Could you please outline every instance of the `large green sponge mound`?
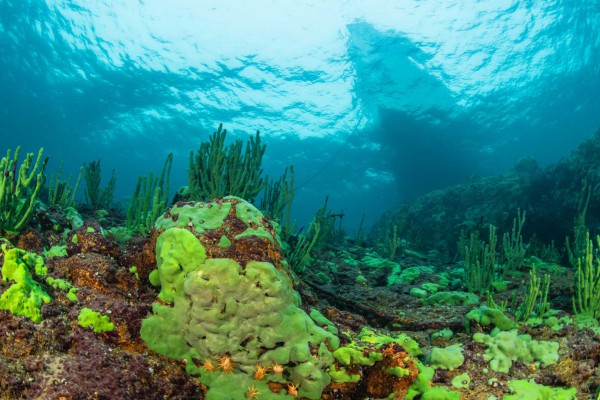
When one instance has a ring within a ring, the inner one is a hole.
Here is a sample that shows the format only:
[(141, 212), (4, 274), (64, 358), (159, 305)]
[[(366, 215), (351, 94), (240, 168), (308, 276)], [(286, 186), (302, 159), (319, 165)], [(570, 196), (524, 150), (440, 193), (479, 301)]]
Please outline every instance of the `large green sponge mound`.
[[(164, 229), (157, 238), (156, 253), (158, 268), (151, 276), (152, 283), (160, 285), (160, 302), (153, 304), (153, 313), (142, 322), (141, 336), (151, 350), (175, 359), (186, 359), (189, 372), (199, 376), (200, 381), (208, 387), (207, 399), (220, 399), (220, 393), (228, 392), (231, 399), (245, 399), (249, 388), (262, 388), (260, 398), (284, 398), (285, 393), (265, 393), (266, 382), (293, 383), (302, 398), (319, 399), (323, 389), (332, 380), (326, 370), (334, 361), (332, 353), (339, 345), (338, 337), (318, 326), (300, 307), (299, 295), (293, 290), (291, 278), (283, 264), (264, 260), (245, 260), (245, 254), (228, 258), (212, 258), (206, 255), (223, 250), (204, 247), (212, 242), (206, 238), (226, 236), (232, 243), (232, 248), (247, 248), (240, 241), (252, 241), (253, 246), (274, 246), (278, 241), (240, 236), (235, 227), (242, 231), (248, 230), (248, 214), (239, 222), (236, 213), (243, 208), (238, 205), (242, 200), (234, 198), (235, 207), (226, 207), (228, 214), (222, 220), (224, 225), (199, 232), (195, 223), (190, 225), (189, 229), (174, 226)], [(284, 366), (284, 374), (269, 374), (258, 382), (254, 377), (258, 365), (263, 367)], [(251, 222), (254, 230), (270, 231), (270, 227), (262, 222), (262, 215), (254, 215)], [(222, 364), (226, 359), (234, 366), (229, 370)], [(270, 250), (258, 253), (275, 254), (278, 249), (269, 247)], [(206, 207), (190, 206), (187, 210), (202, 210)], [(226, 382), (244, 382), (235, 387)]]

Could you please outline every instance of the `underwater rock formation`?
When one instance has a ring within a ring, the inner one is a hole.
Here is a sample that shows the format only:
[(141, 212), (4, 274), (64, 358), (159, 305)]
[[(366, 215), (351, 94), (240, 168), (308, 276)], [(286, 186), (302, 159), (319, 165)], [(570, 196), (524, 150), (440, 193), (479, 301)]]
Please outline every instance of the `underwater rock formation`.
[[(410, 242), (414, 249), (423, 250), (437, 249), (446, 255), (456, 254), (456, 244), (461, 232), (491, 224), (497, 227), (499, 232), (509, 232), (518, 209), (526, 213), (527, 219), (523, 232), (524, 236), (529, 237), (534, 233), (541, 242), (549, 243), (553, 240), (558, 244), (563, 243), (566, 236), (572, 235), (578, 195), (582, 192), (582, 182), (585, 178), (591, 188), (600, 183), (600, 129), (590, 139), (584, 142), (568, 156), (544, 169), (539, 168), (533, 159), (523, 159), (507, 174), (489, 177), (473, 177), (466, 183), (429, 193), (384, 214), (371, 231), (370, 238), (374, 241), (383, 241), (392, 226), (396, 226), (398, 236)], [(590, 227), (600, 227), (600, 190), (592, 190), (586, 222)]]

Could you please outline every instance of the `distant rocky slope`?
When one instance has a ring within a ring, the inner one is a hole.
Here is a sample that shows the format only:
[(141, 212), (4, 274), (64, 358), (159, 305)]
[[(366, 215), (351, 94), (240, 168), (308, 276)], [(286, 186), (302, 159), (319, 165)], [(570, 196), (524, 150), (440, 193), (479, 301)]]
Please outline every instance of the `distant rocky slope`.
[(370, 238), (375, 241), (384, 241), (393, 231), (395, 224), (398, 237), (407, 240), (413, 248), (419, 250), (437, 250), (448, 257), (456, 254), (458, 240), (462, 229), (467, 231), (476, 226), (496, 225), (500, 236), (504, 232), (509, 232), (519, 209), (526, 212), (526, 221), (523, 231), (525, 239), (535, 238), (539, 244), (550, 244), (553, 240), (558, 248), (563, 247), (566, 235), (572, 236), (577, 199), (582, 191), (582, 182), (585, 178), (592, 191), (585, 223), (592, 233), (598, 233), (600, 225), (600, 191), (597, 187), (600, 183), (600, 129), (590, 139), (584, 142), (568, 156), (544, 169), (540, 168), (535, 160), (529, 158), (519, 161), (508, 174), (489, 177), (475, 177), (463, 184), (429, 193), (384, 214), (371, 231)]

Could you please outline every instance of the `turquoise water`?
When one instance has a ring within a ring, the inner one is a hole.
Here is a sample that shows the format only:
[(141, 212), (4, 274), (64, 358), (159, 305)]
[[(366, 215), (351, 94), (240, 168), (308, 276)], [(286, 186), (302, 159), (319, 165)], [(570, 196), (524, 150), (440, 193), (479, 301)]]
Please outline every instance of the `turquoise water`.
[(295, 212), (304, 225), (328, 193), (335, 212), (345, 211), (348, 229), (357, 225), (363, 210), (372, 222), (385, 210), (422, 193), (464, 181), (469, 175), (502, 173), (523, 156), (534, 156), (542, 166), (561, 158), (600, 126), (600, 1), (468, 1), (462, 2), (378, 1), (376, 6), (357, 1), (317, 2), (238, 1), (215, 3), (189, 1), (42, 1), (0, 0), (0, 150), (21, 145), (30, 152), (43, 145), (51, 159), (48, 171), (53, 172), (64, 159), (66, 170), (76, 171), (81, 164), (100, 158), (107, 176), (114, 167), (118, 177), (117, 196), (130, 196), (137, 176), (159, 170), (167, 153), (174, 151), (173, 184), (185, 185), (188, 156), (222, 122), (236, 138), (260, 130), (268, 147), (264, 169), (278, 176), (286, 165), (295, 164), (297, 189)]

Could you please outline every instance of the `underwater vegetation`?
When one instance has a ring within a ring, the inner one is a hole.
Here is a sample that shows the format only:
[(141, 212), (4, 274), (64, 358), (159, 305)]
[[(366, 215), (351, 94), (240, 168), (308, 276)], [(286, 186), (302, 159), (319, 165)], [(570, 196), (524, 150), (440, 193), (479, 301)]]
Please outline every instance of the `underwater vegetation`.
[[(8, 150), (0, 162), (0, 221), (2, 277), (0, 284), (0, 399), (337, 399), (598, 399), (600, 387), (600, 260), (599, 213), (600, 132), (565, 159), (543, 170), (524, 160), (508, 175), (478, 179), (427, 195), (386, 213), (368, 235), (362, 224), (352, 238), (345, 231), (342, 214), (329, 209), (327, 197), (308, 228), (297, 228), (289, 216), (294, 201), (294, 169), (290, 166), (276, 179), (264, 175), (261, 165), (266, 149), (258, 132), (245, 143), (240, 140), (227, 144), (227, 131), (221, 126), (189, 156), (189, 185), (169, 194), (173, 154), (167, 155), (160, 174), (140, 177), (127, 207), (114, 206), (115, 171), (103, 186), (100, 160), (83, 164), (75, 180), (61, 178), (62, 166), (48, 180), (43, 150), (19, 160), (20, 150)], [(78, 187), (84, 187), (84, 202), (78, 203)]]

